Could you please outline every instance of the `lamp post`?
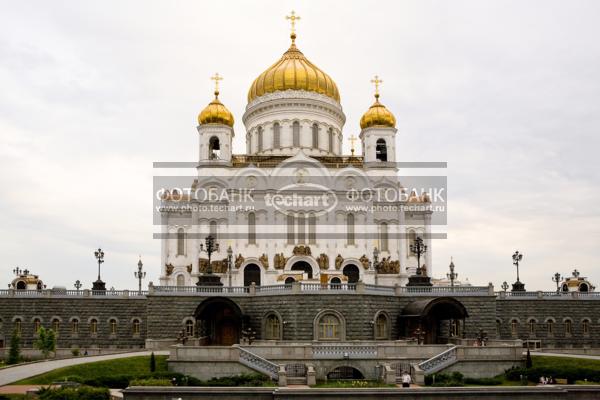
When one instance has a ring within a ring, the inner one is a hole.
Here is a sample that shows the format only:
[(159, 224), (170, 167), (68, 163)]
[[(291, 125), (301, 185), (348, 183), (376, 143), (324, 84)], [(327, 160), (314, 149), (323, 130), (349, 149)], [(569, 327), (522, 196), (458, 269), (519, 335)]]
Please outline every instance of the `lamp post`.
[(379, 262), (378, 257), (380, 253), (377, 247), (374, 247), (373, 252), (373, 262), (371, 263), (369, 263), (369, 269), (377, 271), (379, 266)]
[(504, 281), (501, 286), (501, 288), (502, 288), (505, 293), (509, 287), (508, 283), (505, 281)]
[(17, 267), (13, 269), (13, 273), (18, 276), (22, 274), (20, 273), (24, 272), (18, 267)]
[(98, 267), (98, 274), (97, 279), (94, 283), (93, 281), (92, 290), (97, 291), (106, 291), (105, 284), (101, 279), (100, 270), (101, 272), (101, 264), (104, 263), (104, 253), (101, 248), (98, 248), (94, 253), (95, 258), (97, 259)]
[(138, 269), (137, 271), (134, 271), (134, 275), (138, 280), (138, 294), (142, 295), (141, 294), (142, 290), (142, 281), (145, 277), (147, 272), (143, 271), (143, 264), (141, 260), (141, 255), (140, 257), (137, 265)]
[(228, 270), (228, 285), (230, 289), (232, 286), (232, 269), (233, 255), (233, 251), (230, 245), (229, 245), (227, 250)]
[(76, 289), (79, 294), (79, 292), (80, 290), (83, 285), (82, 284), (80, 280), (76, 280), (74, 284), (74, 286)]
[(525, 291), (525, 286), (521, 281), (520, 283), (519, 272), (519, 265), (524, 255), (517, 250), (512, 256), (513, 263), (516, 267), (517, 271), (517, 280), (512, 286), (512, 291)]
[(211, 257), (214, 252), (219, 252), (219, 244), (215, 242), (215, 238), (211, 235), (208, 235), (205, 239), (205, 243), (200, 245), (200, 252), (205, 252), (208, 257), (208, 263), (206, 273), (200, 276), (196, 284), (198, 287), (205, 286), (221, 286), (223, 285), (220, 280), (220, 277), (213, 274), (211, 262)]
[(560, 293), (560, 283), (562, 280), (562, 278), (559, 272), (556, 272), (552, 277), (552, 281), (556, 283), (556, 288), (557, 294)]
[(421, 237), (417, 237), (414, 242), (414, 243), (409, 246), (410, 247), (410, 251), (416, 255), (417, 257), (418, 266), (416, 271), (416, 275), (420, 276), (422, 273), (420, 262), (420, 259), (423, 254), (427, 252), (427, 247), (424, 243), (422, 238)]
[(455, 280), (458, 276), (458, 274), (454, 272), (455, 270), (455, 266), (451, 257), (451, 262), (449, 266), (450, 271), (451, 272), (446, 274), (448, 279), (450, 280), (451, 287), (451, 291), (454, 291), (454, 282)]

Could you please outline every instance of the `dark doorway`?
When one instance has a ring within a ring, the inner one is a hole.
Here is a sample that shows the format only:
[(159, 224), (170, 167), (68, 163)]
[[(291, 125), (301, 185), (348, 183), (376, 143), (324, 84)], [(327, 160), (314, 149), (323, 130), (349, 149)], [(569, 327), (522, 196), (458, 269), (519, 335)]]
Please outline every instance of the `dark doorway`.
[(304, 261), (298, 261), (292, 266), (291, 270), (294, 271), (300, 271), (304, 272), (308, 274), (308, 279), (312, 279), (313, 275), (312, 268), (310, 264)]
[(19, 290), (24, 290), (26, 289), (26, 285), (24, 281), (19, 281), (18, 283), (17, 281), (16, 289)]
[(350, 284), (354, 284), (358, 282), (359, 280), (360, 275), (359, 270), (357, 266), (353, 264), (348, 264), (350, 265), (345, 266), (343, 270), (343, 275), (345, 275), (348, 279), (348, 283)]
[(284, 282), (287, 285), (291, 285), (294, 281), (295, 283), (295, 279), (292, 277), (287, 277)]
[(228, 346), (239, 343), (242, 315), (240, 308), (233, 301), (223, 298), (213, 298), (204, 301), (196, 310), (196, 315), (199, 336), (202, 344)]
[(464, 335), (465, 323), (465, 319), (468, 318), (468, 314), (463, 304), (454, 298), (446, 297), (439, 298), (419, 300), (411, 302), (404, 308), (400, 317), (400, 330), (406, 338), (415, 338), (420, 337), (425, 344), (445, 344), (453, 334), (457, 335), (462, 332)]
[(260, 267), (255, 264), (250, 264), (245, 267), (244, 272), (244, 286), (246, 287), (250, 286), (253, 281), (257, 286), (261, 286), (261, 274)]
[(327, 374), (327, 379), (330, 380), (353, 379), (364, 379), (363, 375), (358, 369), (348, 366), (341, 366), (334, 369)]

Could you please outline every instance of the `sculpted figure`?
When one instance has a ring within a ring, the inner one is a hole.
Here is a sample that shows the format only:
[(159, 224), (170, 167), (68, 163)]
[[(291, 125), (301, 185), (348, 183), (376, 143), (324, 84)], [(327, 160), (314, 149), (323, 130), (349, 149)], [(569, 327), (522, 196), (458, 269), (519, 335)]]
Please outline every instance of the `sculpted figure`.
[(269, 268), (269, 264), (267, 255), (264, 252), (259, 259), (259, 260), (262, 264), (265, 269), (267, 269)]
[(239, 269), (244, 261), (244, 257), (239, 253), (235, 260), (235, 268), (238, 269)]
[(172, 264), (168, 264), (167, 266), (166, 264), (166, 275), (169, 276), (173, 273), (174, 267)]
[(336, 270), (338, 270), (340, 269), (342, 264), (344, 260), (344, 258), (340, 255), (342, 254), (338, 254), (335, 260), (335, 266)]
[(364, 269), (368, 269), (369, 267), (369, 260), (364, 253), (359, 260), (361, 263)]
[(324, 253), (321, 253), (318, 259), (317, 258), (318, 264), (320, 269), (324, 270), (329, 268), (329, 260), (328, 256)]

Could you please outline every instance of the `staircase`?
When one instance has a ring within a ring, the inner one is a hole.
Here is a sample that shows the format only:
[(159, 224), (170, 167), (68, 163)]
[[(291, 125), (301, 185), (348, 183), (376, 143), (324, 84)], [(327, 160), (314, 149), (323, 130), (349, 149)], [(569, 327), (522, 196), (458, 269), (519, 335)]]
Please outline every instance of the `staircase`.
[(457, 358), (457, 346), (453, 346), (447, 350), (429, 359), (418, 364), (417, 367), (426, 375), (432, 374), (440, 371), (454, 364), (458, 361)]
[(272, 379), (276, 381), (278, 380), (278, 375), (279, 365), (274, 363), (259, 356), (253, 353), (246, 349), (239, 347), (240, 352), (239, 357), (239, 362), (244, 365), (256, 371), (264, 374), (268, 376)]

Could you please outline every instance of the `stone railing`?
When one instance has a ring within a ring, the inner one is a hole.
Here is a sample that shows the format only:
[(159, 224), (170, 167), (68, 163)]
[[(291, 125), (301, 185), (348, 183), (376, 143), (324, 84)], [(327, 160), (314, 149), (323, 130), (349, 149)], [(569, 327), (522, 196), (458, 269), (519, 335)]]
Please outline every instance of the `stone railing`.
[(274, 363), (259, 356), (239, 346), (239, 362), (244, 365), (250, 368), (265, 374), (275, 380), (278, 380), (279, 365)]
[(455, 346), (425, 361), (418, 364), (418, 368), (423, 371), (425, 375), (431, 374), (441, 370), (453, 364), (457, 361), (457, 346)]
[(500, 299), (524, 299), (528, 298), (551, 299), (557, 300), (578, 299), (588, 299), (593, 300), (600, 299), (600, 292), (568, 292), (546, 291), (525, 291), (519, 292), (505, 291), (496, 292), (497, 297)]
[(56, 288), (52, 289), (30, 290), (4, 289), (0, 290), (0, 297), (91, 297), (114, 298), (136, 298), (148, 296), (148, 291), (128, 290), (113, 290), (99, 291), (86, 289), (80, 290), (68, 290), (60, 288)]
[(351, 359), (355, 358), (360, 359), (377, 358), (378, 354), (378, 349), (376, 345), (356, 345), (334, 344), (316, 344), (312, 346), (313, 356), (316, 359), (333, 359), (337, 358), (342, 359)]

